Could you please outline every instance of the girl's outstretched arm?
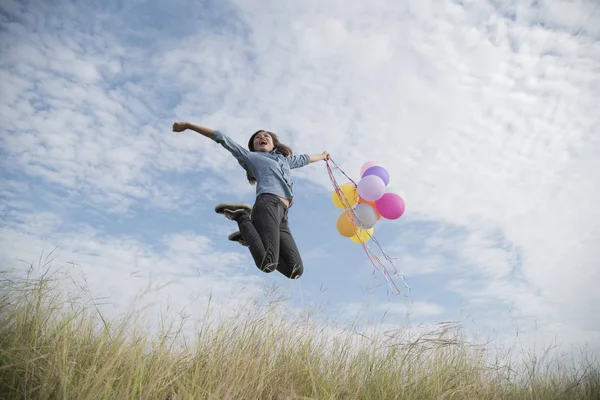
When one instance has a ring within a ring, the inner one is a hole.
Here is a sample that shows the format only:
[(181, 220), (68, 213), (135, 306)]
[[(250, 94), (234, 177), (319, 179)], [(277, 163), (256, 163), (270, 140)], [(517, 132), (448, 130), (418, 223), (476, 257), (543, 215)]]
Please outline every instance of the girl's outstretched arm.
[(175, 122), (173, 125), (173, 132), (181, 132), (189, 129), (201, 134), (207, 137), (212, 138), (215, 130), (197, 125), (192, 124), (188, 122)]
[(286, 157), (288, 161), (290, 168), (293, 169), (303, 167), (311, 163), (318, 161), (329, 159), (329, 153), (326, 151), (322, 153), (315, 155), (302, 154), (300, 155), (294, 155)]
[(173, 132), (181, 132), (190, 129), (220, 144), (232, 154), (243, 168), (247, 170), (251, 168), (247, 156), (249, 151), (241, 146), (228, 136), (224, 134), (219, 130), (212, 129), (204, 127), (187, 122), (175, 122), (173, 125)]
[(309, 157), (310, 159), (310, 163), (314, 163), (315, 162), (324, 160), (328, 160), (330, 157), (329, 153), (326, 151), (323, 152), (323, 153), (315, 155), (310, 155)]

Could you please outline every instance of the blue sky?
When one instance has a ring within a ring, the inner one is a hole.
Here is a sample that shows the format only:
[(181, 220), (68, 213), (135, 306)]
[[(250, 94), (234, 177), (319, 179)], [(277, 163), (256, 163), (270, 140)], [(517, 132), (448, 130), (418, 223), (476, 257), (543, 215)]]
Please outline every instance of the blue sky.
[[(266, 289), (278, 284), (291, 309), (318, 305), (329, 316), (351, 321), (357, 312), (376, 321), (389, 311), (386, 324), (430, 324), (447, 319), (464, 321), (474, 334), (521, 339), (528, 343), (588, 343), (595, 349), (600, 348), (598, 218), (600, 156), (598, 104), (600, 93), (600, 12), (594, 2), (517, 2), (387, 1), (346, 3), (314, 1), (276, 3), (264, 0), (195, 2), (179, 1), (50, 2), (3, 1), (0, 70), (1, 233), (2, 268), (21, 270), (55, 247), (56, 266), (74, 261), (73, 276), (86, 280), (92, 294), (107, 297), (107, 312), (116, 314), (130, 307), (151, 280), (154, 290), (148, 297), (157, 308), (172, 302), (199, 316), (210, 295), (230, 306), (265, 296)], [(323, 162), (294, 171), (297, 198), (290, 214), (290, 224), (305, 261), (305, 275), (295, 282), (256, 270), (246, 249), (226, 239), (236, 226), (212, 211), (219, 201), (254, 202), (254, 189), (233, 157), (217, 144), (192, 132), (172, 134), (171, 123), (182, 120), (221, 129), (243, 144), (259, 128), (272, 130), (297, 153), (315, 154), (325, 150), (356, 181), (362, 163), (373, 159), (389, 169), (392, 183), (406, 194), (407, 213), (397, 221), (381, 221), (374, 235), (405, 275), (411, 290), (407, 306), (401, 297), (393, 296), (360, 247), (336, 233), (335, 223), (340, 212), (331, 202), (332, 188)]]

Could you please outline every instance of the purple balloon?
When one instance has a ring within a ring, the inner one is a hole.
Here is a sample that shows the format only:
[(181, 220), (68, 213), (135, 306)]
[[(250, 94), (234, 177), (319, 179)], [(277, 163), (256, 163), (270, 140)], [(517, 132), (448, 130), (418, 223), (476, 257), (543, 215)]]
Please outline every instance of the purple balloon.
[(380, 177), (383, 181), (386, 187), (389, 184), (390, 178), (388, 171), (384, 168), (380, 166), (372, 166), (366, 170), (362, 177), (365, 178), (363, 177), (374, 175)]
[(385, 192), (385, 184), (383, 180), (379, 177), (375, 175), (369, 175), (361, 179), (357, 186), (359, 196), (368, 201), (373, 201), (377, 200), (382, 197)]

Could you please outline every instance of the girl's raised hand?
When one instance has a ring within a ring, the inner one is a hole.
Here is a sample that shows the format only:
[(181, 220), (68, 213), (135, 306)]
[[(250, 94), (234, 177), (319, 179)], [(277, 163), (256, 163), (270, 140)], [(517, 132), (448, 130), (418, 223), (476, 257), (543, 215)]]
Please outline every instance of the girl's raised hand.
[(181, 132), (186, 130), (187, 128), (188, 130), (188, 123), (186, 122), (175, 122), (172, 128), (173, 132)]

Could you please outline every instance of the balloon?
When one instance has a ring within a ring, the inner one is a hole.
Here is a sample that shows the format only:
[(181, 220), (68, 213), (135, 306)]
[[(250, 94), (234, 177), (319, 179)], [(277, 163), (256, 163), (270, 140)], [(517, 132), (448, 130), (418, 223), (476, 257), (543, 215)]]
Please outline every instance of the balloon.
[(345, 237), (351, 237), (356, 234), (355, 229), (356, 229), (354, 223), (353, 225), (354, 217), (351, 210), (348, 210), (341, 214), (337, 222), (337, 229), (340, 234)]
[(381, 219), (381, 215), (377, 210), (375, 201), (368, 201), (360, 197), (359, 198), (358, 203), (361, 204), (368, 204), (376, 211), (378, 220)]
[(363, 177), (358, 184), (358, 194), (364, 199), (369, 201), (373, 201), (377, 200), (382, 197), (385, 192), (385, 183), (380, 177), (373, 175)]
[(358, 193), (356, 187), (351, 183), (346, 183), (342, 185), (341, 184), (340, 188), (343, 194), (339, 194), (335, 190), (332, 195), (332, 200), (335, 206), (340, 209), (346, 209), (346, 202), (347, 200), (352, 208), (357, 204), (358, 200)]
[(386, 188), (386, 193), (394, 193), (399, 195), (400, 193), (400, 191), (397, 186), (393, 185), (388, 185)]
[(362, 177), (366, 170), (373, 166), (377, 166), (378, 164), (374, 161), (368, 161), (362, 166), (360, 172), (360, 176)]
[(381, 166), (372, 166), (366, 170), (362, 176), (363, 178), (366, 176), (374, 175), (380, 177), (384, 182), (384, 183), (386, 187), (389, 183), (390, 178), (389, 174), (387, 170)]
[(358, 235), (355, 235), (350, 238), (353, 242), (357, 243), (361, 243), (368, 242), (371, 238), (372, 235), (374, 231), (374, 227), (366, 230), (361, 228), (360, 227)]
[(396, 186), (391, 185), (387, 187), (385, 192), (388, 193), (392, 193), (396, 194), (401, 197), (404, 202), (406, 202), (406, 197), (405, 192), (402, 191), (397, 188)]
[(382, 216), (387, 219), (394, 220), (400, 218), (403, 214), (405, 210), (405, 204), (402, 198), (398, 195), (394, 193), (385, 193), (380, 199), (376, 201), (376, 205), (377, 209)]
[(360, 224), (367, 229), (371, 228), (375, 226), (378, 220), (378, 213), (370, 204), (366, 203), (358, 204), (354, 210), (356, 217), (360, 223), (356, 223), (360, 228)]

